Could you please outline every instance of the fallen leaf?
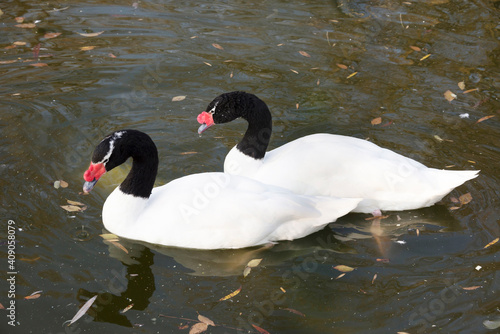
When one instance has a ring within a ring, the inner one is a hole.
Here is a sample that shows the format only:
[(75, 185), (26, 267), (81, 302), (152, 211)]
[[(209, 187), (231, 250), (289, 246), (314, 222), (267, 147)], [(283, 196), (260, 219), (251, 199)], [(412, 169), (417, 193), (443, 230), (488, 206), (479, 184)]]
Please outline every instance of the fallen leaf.
[(212, 66), (210, 63), (206, 62), (203, 63), (208, 66)]
[(33, 294), (32, 294), (29, 296), (24, 297), (25, 300), (30, 300), (39, 298), (42, 295), (39, 293), (35, 293)]
[(112, 58), (116, 58), (116, 56), (114, 54), (110, 53), (107, 55)]
[(224, 48), (220, 45), (216, 43), (213, 43), (212, 46), (217, 49), (222, 50), (224, 50)]
[(55, 38), (62, 34), (63, 33), (58, 32), (60, 33), (46, 33), (44, 36), (44, 38), (48, 39)]
[(382, 120), (382, 118), (380, 117), (378, 117), (373, 119), (372, 118), (371, 123), (372, 125), (376, 125), (381, 124)]
[(460, 203), (460, 202), (457, 198), (453, 197), (450, 198), (451, 202), (456, 203)]
[(339, 275), (334, 279), (339, 279), (345, 276), (346, 274), (347, 273), (343, 273)]
[(60, 207), (69, 212), (78, 212), (83, 211), (81, 207), (73, 205), (63, 205)]
[(230, 76), (230, 78), (233, 78), (233, 71), (231, 71)]
[(27, 44), (26, 42), (21, 41), (17, 41), (12, 44), (19, 46), (23, 46)]
[(187, 96), (176, 96), (172, 98), (172, 101), (175, 102), (184, 100), (186, 97)]
[(420, 52), (421, 50), (422, 49), (416, 46), (410, 46), (411, 49), (415, 51)]
[(122, 314), (126, 312), (131, 309), (134, 305), (133, 303), (129, 305), (123, 309), (120, 313), (122, 313)]
[(187, 324), (183, 325), (182, 325), (177, 328), (180, 330), (181, 330), (189, 328), (189, 325)]
[(60, 185), (60, 181), (59, 180), (55, 180), (53, 185), (55, 189), (59, 189), (61, 184)]
[(82, 46), (84, 47), (80, 47), (81, 52), (82, 51), (87, 51), (92, 50), (97, 46)]
[(0, 302), (0, 310), (5, 309), (5, 308)]
[(49, 65), (45, 63), (39, 63), (41, 62), (37, 63), (29, 64), (30, 66), (39, 67), (44, 67)]
[(181, 155), (186, 155), (195, 154), (199, 153), (195, 151), (192, 151), (188, 152), (183, 152), (179, 154)]
[(468, 204), (472, 199), (472, 197), (470, 193), (468, 193), (461, 195), (459, 198), (459, 200), (462, 206), (463, 205)]
[(458, 87), (462, 90), (466, 89), (465, 88), (465, 84), (463, 81), (458, 83)]
[(469, 287), (462, 287), (463, 291), (464, 290), (470, 291), (475, 290), (482, 287), (483, 286), (473, 286)]
[(497, 238), (495, 239), (483, 247), (486, 248), (487, 248), (493, 245), (498, 242), (500, 238)]
[(210, 319), (200, 314), (198, 314), (198, 319), (199, 321), (208, 325), (215, 326), (215, 323)]
[(111, 240), (107, 240), (110, 242), (118, 248), (122, 250), (127, 254), (129, 253), (127, 249), (117, 241)]
[(299, 109), (299, 103), (296, 103), (296, 109)]
[(376, 275), (375, 273), (372, 279), (372, 282), (371, 283), (373, 284), (377, 277), (377, 273)]
[(480, 89), (476, 88), (473, 88), (475, 89), (470, 89), (463, 92), (463, 94), (467, 94), (471, 92), (477, 91)]
[(71, 205), (80, 206), (84, 206), (86, 205), (80, 202), (69, 200), (67, 200), (67, 203)]
[(36, 24), (32, 23), (23, 23), (15, 25), (16, 27), (23, 28), (35, 28), (36, 26)]
[(305, 51), (299, 51), (299, 54), (305, 57), (312, 57)]
[(299, 74), (299, 72), (293, 69), (291, 69), (289, 70), (296, 74)]
[(347, 66), (346, 65), (337, 63), (336, 65), (340, 68), (342, 69), (346, 69), (349, 67)]
[(17, 23), (23, 23), (24, 19), (24, 17), (16, 17), (15, 20)]
[(345, 79), (348, 79), (356, 75), (358, 72), (355, 72), (351, 74)]
[(476, 124), (484, 121), (493, 117), (495, 117), (495, 115), (488, 115), (490, 116), (485, 116), (481, 118), (477, 121), (476, 120)]
[(292, 313), (305, 317), (305, 314), (301, 312), (294, 309), (288, 308), (284, 308), (284, 310), (286, 310)]
[(449, 90), (447, 90), (444, 94), (445, 99), (450, 102), (455, 99), (456, 99), (457, 95), (452, 92)]
[(286, 290), (282, 287), (280, 287), (280, 290), (284, 293), (286, 293)]
[(101, 32), (91, 33), (82, 33), (76, 32), (80, 35), (86, 37), (94, 37), (99, 35), (103, 33), (105, 31), (99, 31)]
[(431, 55), (432, 54), (428, 54), (426, 55), (419, 60), (422, 61), (430, 57)]
[(199, 322), (201, 323), (197, 323), (192, 326), (189, 332), (189, 334), (198, 334), (202, 333), (206, 331), (208, 327), (209, 326), (205, 323)]
[(377, 258), (376, 261), (378, 262), (389, 263), (390, 261), (389, 259), (381, 258)]
[(251, 267), (252, 268), (256, 267), (261, 263), (262, 259), (262, 258), (260, 259), (253, 259), (248, 262), (247, 267)]
[(0, 61), (0, 64), (9, 64), (17, 62), (17, 60), (9, 60), (5, 61)]
[(243, 277), (249, 276), (248, 275), (251, 271), (252, 268), (248, 267), (245, 267), (244, 271), (243, 272)]
[(62, 180), (58, 180), (60, 181), (60, 186), (63, 188), (67, 188), (69, 185), (66, 181)]
[(13, 49), (17, 47), (17, 46), (13, 44), (5, 47), (3, 48), (6, 50)]
[(318, 79), (316, 83), (318, 87), (320, 84), (320, 79)]
[(92, 305), (95, 301), (98, 296), (99, 295), (95, 295), (86, 302), (75, 315), (71, 320), (69, 324), (67, 325), (69, 326), (81, 318), (87, 311)]
[(251, 325), (260, 333), (263, 334), (271, 334), (268, 331), (254, 324)]
[(461, 208), (457, 206), (452, 206), (454, 207), (450, 207), (450, 210), (456, 210)]
[(241, 292), (242, 287), (240, 284), (240, 287), (238, 289), (224, 297), (220, 299), (219, 300), (219, 301), (223, 301), (231, 298), (235, 296)]
[(344, 264), (340, 264), (337, 266), (333, 267), (333, 269), (337, 269), (339, 271), (343, 271), (341, 272), (347, 273), (354, 270), (354, 268), (348, 266), (342, 265)]

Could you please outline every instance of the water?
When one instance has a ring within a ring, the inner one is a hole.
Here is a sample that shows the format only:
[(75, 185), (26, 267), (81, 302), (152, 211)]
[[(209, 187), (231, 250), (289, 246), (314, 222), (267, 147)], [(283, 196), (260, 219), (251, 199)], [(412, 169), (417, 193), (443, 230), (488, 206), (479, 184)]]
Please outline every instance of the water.
[[(498, 2), (430, 0), (420, 2), (358, 1), (259, 2), (237, 1), (99, 1), (65, 2), (3, 1), (1, 26), (0, 140), (2, 265), (0, 302), (7, 308), (14, 299), (16, 303), (14, 328), (5, 315), (0, 322), (2, 333), (92, 333), (99, 331), (130, 333), (187, 332), (182, 326), (194, 324), (199, 312), (220, 326), (208, 328), (209, 333), (257, 332), (253, 324), (272, 333), (470, 333), (495, 332), (484, 325), (500, 319), (498, 296), (500, 281), (498, 244), (483, 248), (500, 235), (499, 216), (500, 162)], [(481, 169), (480, 177), (454, 190), (440, 205), (416, 211), (393, 213), (378, 226), (365, 215), (348, 215), (322, 231), (301, 240), (283, 242), (269, 249), (205, 252), (154, 247), (120, 239), (127, 252), (98, 236), (104, 232), (100, 217), (103, 201), (128, 171), (125, 166), (105, 176), (90, 196), (79, 195), (93, 148), (107, 132), (124, 128), (137, 128), (150, 134), (158, 145), (160, 158), (158, 186), (186, 174), (221, 170), (224, 156), (241, 137), (246, 125), (241, 121), (213, 128), (199, 138), (196, 117), (216, 95), (233, 90), (247, 90), (266, 100), (274, 115), (272, 148), (309, 133), (326, 132), (365, 138), (436, 168)], [(8, 296), (8, 234), (16, 232), (15, 299)], [(93, 295), (99, 296), (88, 313), (69, 328), (62, 325)], [(84, 212), (68, 213), (61, 208), (67, 199), (82, 202), (88, 207)], [(452, 199), (470, 192), (473, 201), (454, 211)], [(264, 259), (246, 278), (242, 275), (245, 264), (254, 257)], [(24, 17), (24, 23), (36, 22), (36, 28), (18, 28), (14, 17)], [(357, 269), (340, 277), (336, 265), (346, 265)], [(219, 299), (241, 287), (240, 294), (219, 303)], [(54, 180), (68, 181), (69, 187), (54, 189)], [(448, 89), (458, 96), (449, 103), (443, 96)], [(25, 300), (25, 296), (41, 290), (39, 299)], [(39, 60), (34, 59), (33, 48), (40, 43)], [(45, 33), (62, 33), (54, 38), (45, 38)], [(377, 117), (383, 118), (378, 126), (370, 123)], [(187, 96), (183, 101), (171, 101), (175, 96)], [(88, 38), (79, 34), (103, 32)], [(39, 61), (49, 66), (31, 66)], [(15, 41), (27, 44), (10, 47)], [(134, 304), (125, 314), (120, 311)]]

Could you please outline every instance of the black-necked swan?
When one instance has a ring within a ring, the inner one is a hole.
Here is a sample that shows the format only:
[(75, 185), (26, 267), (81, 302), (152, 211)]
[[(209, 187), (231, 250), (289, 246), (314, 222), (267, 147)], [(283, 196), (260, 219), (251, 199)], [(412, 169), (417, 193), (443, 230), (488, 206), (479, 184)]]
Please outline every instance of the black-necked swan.
[(330, 134), (315, 134), (302, 137), (266, 153), (272, 129), (272, 118), (267, 104), (253, 94), (237, 91), (222, 94), (209, 103), (207, 109), (198, 116), (198, 122), (202, 124), (198, 130), (200, 134), (212, 125), (229, 122), (240, 117), (248, 121), (248, 127), (242, 140), (227, 154), (224, 164), (225, 173), (247, 176), (263, 183), (279, 186), (299, 194), (343, 197), (363, 197), (354, 212), (372, 213), (381, 211), (394, 211), (416, 209), (433, 205), (456, 187), (477, 176), (478, 171), (454, 171), (429, 168), (418, 162), (365, 140), (347, 136)]
[(351, 198), (346, 199), (299, 195), (285, 189), (266, 184), (241, 176), (229, 175), (225, 173), (202, 173), (185, 176), (153, 189), (158, 167), (158, 152), (153, 140), (145, 133), (135, 130), (119, 130), (105, 137), (95, 148), (89, 168), (84, 174), (84, 192), (89, 192), (103, 174), (124, 163), (131, 156), (133, 160), (131, 170), (125, 179), (107, 198), (103, 206), (102, 217), (105, 228), (118, 236), (160, 245), (202, 249), (242, 248), (283, 240), (290, 240), (303, 237), (319, 230), (354, 209), (361, 199)]

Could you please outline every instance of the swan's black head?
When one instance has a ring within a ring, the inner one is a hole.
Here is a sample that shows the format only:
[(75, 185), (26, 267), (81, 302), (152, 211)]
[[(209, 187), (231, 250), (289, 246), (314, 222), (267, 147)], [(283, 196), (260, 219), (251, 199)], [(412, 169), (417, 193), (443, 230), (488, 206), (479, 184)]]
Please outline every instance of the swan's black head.
[(266, 126), (270, 119), (270, 111), (265, 103), (255, 95), (241, 91), (235, 91), (233, 92), (225, 93), (218, 96), (207, 106), (206, 111), (202, 112), (198, 117), (198, 122), (202, 124), (198, 130), (199, 135), (214, 124), (220, 124), (230, 122), (237, 118), (242, 117), (250, 123), (264, 119)]
[(135, 130), (120, 130), (107, 135), (96, 147), (93, 152), (90, 166), (84, 174), (85, 181), (83, 188), (84, 192), (90, 192), (102, 175), (125, 162), (129, 157), (133, 157), (135, 162), (139, 165), (146, 165), (151, 166), (147, 172), (153, 173), (153, 183), (156, 176), (158, 161), (157, 150), (155, 145), (151, 138), (145, 133)]

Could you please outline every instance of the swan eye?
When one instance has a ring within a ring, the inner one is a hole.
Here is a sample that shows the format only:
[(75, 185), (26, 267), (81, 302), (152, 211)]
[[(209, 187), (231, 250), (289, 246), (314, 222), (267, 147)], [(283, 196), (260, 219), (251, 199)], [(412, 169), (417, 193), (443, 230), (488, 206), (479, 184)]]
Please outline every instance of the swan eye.
[(208, 113), (210, 114), (214, 114), (215, 113), (218, 102), (216, 102), (214, 106)]

